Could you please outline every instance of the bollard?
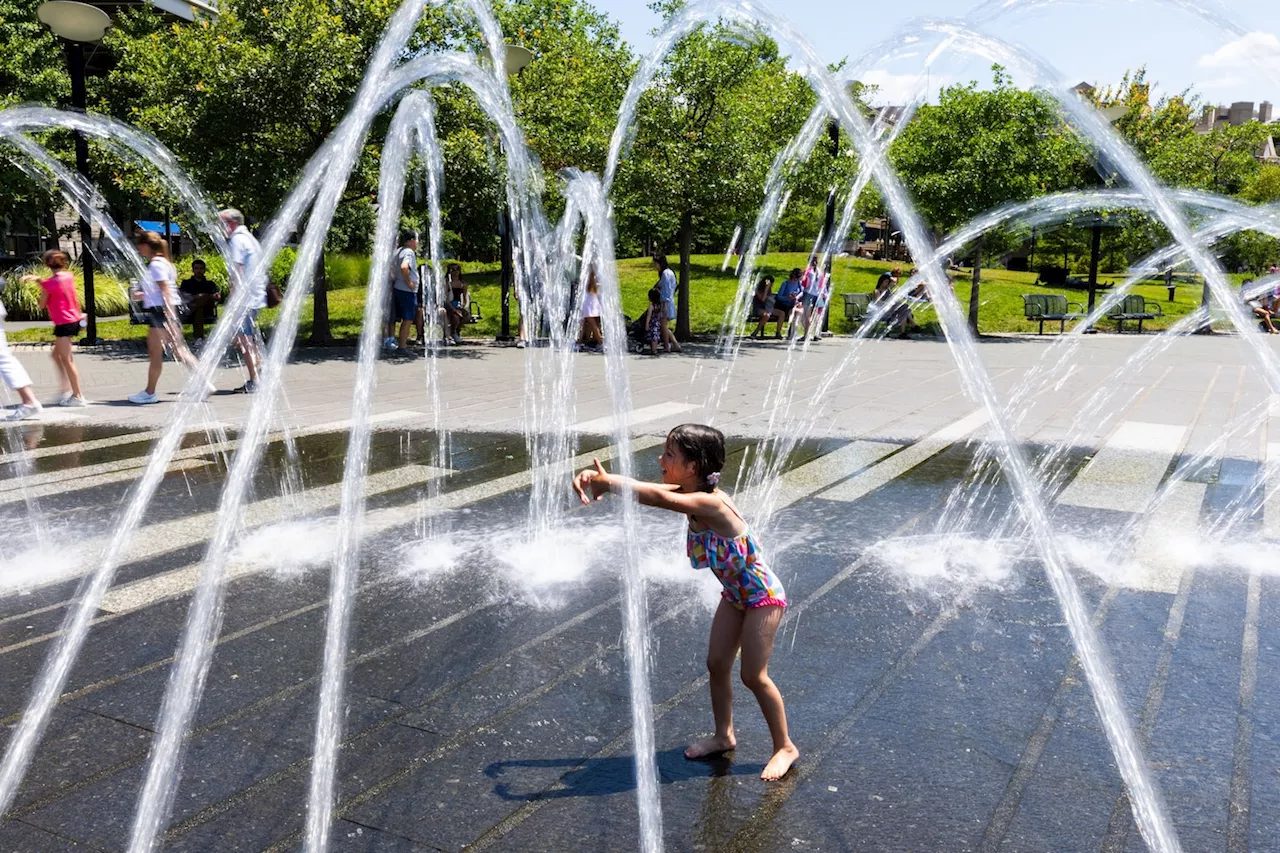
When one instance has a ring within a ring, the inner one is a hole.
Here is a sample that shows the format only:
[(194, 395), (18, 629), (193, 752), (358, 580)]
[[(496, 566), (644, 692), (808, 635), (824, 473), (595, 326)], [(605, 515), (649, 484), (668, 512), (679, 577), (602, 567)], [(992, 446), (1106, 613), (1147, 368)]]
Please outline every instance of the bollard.
[(1175, 294), (1176, 286), (1172, 285), (1167, 285), (1168, 295), (1168, 302), (1173, 303), (1175, 300)]

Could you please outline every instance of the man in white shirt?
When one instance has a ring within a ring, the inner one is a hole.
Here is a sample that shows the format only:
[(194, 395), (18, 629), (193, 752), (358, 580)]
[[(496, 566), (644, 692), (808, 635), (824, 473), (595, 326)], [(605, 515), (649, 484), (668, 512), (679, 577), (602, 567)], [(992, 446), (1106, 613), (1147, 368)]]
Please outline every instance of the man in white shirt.
[(416, 234), (411, 231), (403, 231), (400, 236), (400, 246), (394, 257), (391, 271), (393, 320), (400, 322), (396, 347), (388, 349), (388, 354), (404, 357), (413, 357), (413, 353), (408, 349), (408, 334), (418, 315), (419, 274), (416, 254), (418, 243)]
[(258, 368), (261, 356), (258, 341), (256, 320), (260, 309), (266, 307), (266, 269), (257, 276), (252, 275), (261, 255), (261, 246), (244, 224), (243, 214), (235, 209), (228, 208), (219, 212), (219, 216), (228, 236), (234, 270), (230, 271), (230, 283), (233, 293), (236, 286), (246, 286), (249, 291), (249, 307), (242, 324), (235, 337), (235, 344), (242, 356), (248, 373), (248, 380), (235, 392), (252, 393), (257, 391)]

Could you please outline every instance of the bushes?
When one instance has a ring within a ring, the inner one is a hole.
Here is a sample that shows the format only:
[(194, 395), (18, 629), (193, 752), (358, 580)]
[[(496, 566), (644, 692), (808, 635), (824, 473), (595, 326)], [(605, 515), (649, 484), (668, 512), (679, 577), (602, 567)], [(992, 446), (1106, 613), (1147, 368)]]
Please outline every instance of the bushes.
[[(47, 312), (38, 308), (42, 290), (38, 282), (22, 282), (22, 276), (34, 275), (41, 279), (47, 278), (51, 273), (42, 263), (17, 269), (5, 275), (0, 293), (0, 300), (4, 301), (10, 320), (48, 320)], [(127, 290), (125, 283), (109, 272), (101, 269), (95, 269), (95, 297), (96, 315), (102, 317), (128, 314)], [(82, 269), (74, 264), (70, 270), (75, 278), (77, 292), (81, 305), (85, 305)]]

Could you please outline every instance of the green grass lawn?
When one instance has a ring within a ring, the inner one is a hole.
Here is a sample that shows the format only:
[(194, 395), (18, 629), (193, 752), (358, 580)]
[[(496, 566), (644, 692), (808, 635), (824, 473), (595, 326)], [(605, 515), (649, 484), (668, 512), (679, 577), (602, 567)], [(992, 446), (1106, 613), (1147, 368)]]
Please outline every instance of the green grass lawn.
[[(987, 333), (1034, 333), (1037, 325), (1023, 319), (1023, 293), (1064, 293), (1070, 301), (1087, 302), (1087, 292), (1036, 286), (1036, 274), (985, 269), (981, 293), (980, 328)], [(692, 257), (691, 280), (691, 327), (696, 335), (718, 334), (725, 307), (736, 291), (737, 281), (731, 271), (720, 272), (723, 256), (699, 255)], [(466, 337), (492, 338), (498, 333), (500, 318), (500, 287), (498, 270), (494, 265), (466, 264), (463, 269), (483, 319), (465, 330)], [(836, 297), (833, 301), (832, 331), (848, 333), (839, 293), (872, 291), (877, 276), (891, 264), (860, 259), (838, 258), (833, 267)], [(358, 337), (363, 310), (365, 287), (348, 287), (328, 292), (331, 332), (336, 342), (353, 344)], [(647, 292), (657, 279), (648, 258), (620, 260), (618, 264), (625, 313), (637, 318), (647, 305)], [(1145, 326), (1153, 330), (1164, 329), (1199, 305), (1202, 291), (1198, 281), (1179, 285), (1174, 302), (1167, 302), (1167, 292), (1162, 283), (1139, 286), (1135, 292), (1160, 305), (1166, 316)], [(791, 268), (805, 265), (807, 254), (769, 254), (762, 259), (761, 269), (781, 282)], [(146, 335), (143, 326), (130, 326), (125, 320), (99, 323), (99, 336), (110, 340), (139, 339)], [(51, 329), (11, 331), (10, 338), (16, 341), (52, 341)], [(968, 273), (956, 273), (955, 294), (966, 310), (971, 288)], [(311, 336), (311, 297), (307, 299), (298, 340), (305, 342)], [(939, 332), (935, 314), (930, 308), (916, 314), (926, 331)], [(274, 325), (277, 309), (263, 310), (259, 320), (267, 330)], [(1113, 331), (1115, 324), (1107, 320), (1098, 325), (1102, 331)], [(1121, 276), (1102, 276), (1103, 284), (1121, 281)]]

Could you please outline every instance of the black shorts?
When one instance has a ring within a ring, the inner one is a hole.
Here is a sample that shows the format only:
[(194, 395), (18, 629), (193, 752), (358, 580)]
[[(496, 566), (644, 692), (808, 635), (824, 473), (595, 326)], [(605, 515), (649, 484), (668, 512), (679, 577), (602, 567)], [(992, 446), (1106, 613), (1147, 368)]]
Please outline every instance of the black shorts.
[(166, 309), (162, 306), (144, 307), (142, 314), (144, 324), (151, 328), (163, 329), (167, 327), (167, 318)]
[(78, 321), (73, 323), (57, 324), (53, 326), (53, 332), (55, 337), (76, 337), (81, 331), (81, 326)]
[(785, 312), (791, 312), (795, 307), (796, 303), (793, 301), (781, 299), (776, 299), (774, 305), (775, 309)]

